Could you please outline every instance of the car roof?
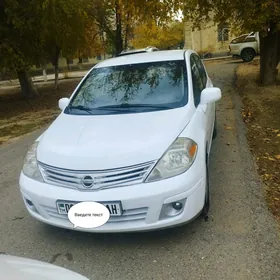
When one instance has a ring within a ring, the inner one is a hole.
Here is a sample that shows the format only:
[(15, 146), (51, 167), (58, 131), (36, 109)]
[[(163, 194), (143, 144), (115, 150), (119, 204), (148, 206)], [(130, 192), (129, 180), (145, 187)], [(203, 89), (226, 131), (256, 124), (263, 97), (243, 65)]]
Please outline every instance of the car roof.
[(131, 64), (135, 64), (149, 62), (165, 61), (176, 60), (184, 60), (186, 50), (169, 50), (167, 51), (157, 51), (153, 52), (137, 53), (125, 56), (121, 56), (105, 60), (105, 61), (101, 62), (94, 67), (96, 68), (123, 65)]

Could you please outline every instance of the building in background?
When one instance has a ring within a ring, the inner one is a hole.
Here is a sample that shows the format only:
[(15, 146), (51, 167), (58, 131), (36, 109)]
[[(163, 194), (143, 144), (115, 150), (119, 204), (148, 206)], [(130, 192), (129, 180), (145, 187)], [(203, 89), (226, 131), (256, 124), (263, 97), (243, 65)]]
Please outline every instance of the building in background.
[(229, 28), (229, 25), (225, 23), (217, 24), (213, 22), (209, 22), (201, 28), (201, 30), (196, 29), (192, 31), (192, 23), (187, 21), (185, 24), (185, 40), (184, 49), (191, 49), (195, 50), (198, 54), (203, 55), (209, 53), (213, 56), (222, 56), (227, 55), (229, 48), (229, 44), (232, 39), (232, 35)]

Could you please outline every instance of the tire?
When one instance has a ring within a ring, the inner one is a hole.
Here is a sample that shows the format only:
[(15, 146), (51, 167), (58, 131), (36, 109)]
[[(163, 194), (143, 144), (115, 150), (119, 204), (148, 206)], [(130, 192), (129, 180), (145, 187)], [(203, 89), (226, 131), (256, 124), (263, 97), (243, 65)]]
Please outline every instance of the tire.
[(208, 214), (210, 207), (210, 190), (209, 173), (208, 160), (208, 156), (206, 153), (206, 189), (205, 200), (204, 205), (202, 210), (201, 215), (205, 220), (206, 222), (208, 219)]
[(244, 49), (241, 54), (241, 57), (244, 62), (249, 62), (253, 60), (256, 54), (254, 50), (252, 49)]
[(215, 119), (213, 132), (212, 137), (212, 139), (215, 139), (217, 136), (217, 126), (216, 113), (215, 114)]

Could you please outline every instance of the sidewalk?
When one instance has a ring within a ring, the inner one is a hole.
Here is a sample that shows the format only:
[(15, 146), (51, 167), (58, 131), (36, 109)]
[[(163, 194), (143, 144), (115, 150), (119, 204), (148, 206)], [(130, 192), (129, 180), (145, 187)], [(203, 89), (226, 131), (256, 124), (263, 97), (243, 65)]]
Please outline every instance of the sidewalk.
[[(85, 76), (85, 74), (90, 70), (85, 70), (81, 71), (77, 71), (65, 73), (59, 73), (59, 80), (77, 78), (81, 78)], [(32, 81), (35, 83), (41, 82), (45, 82), (54, 81), (55, 77), (55, 75), (54, 74), (50, 74), (48, 75), (47, 76), (47, 81), (45, 81), (43, 76), (44, 75), (31, 77)], [(19, 86), (19, 82), (18, 79), (13, 79), (15, 80), (10, 80), (0, 81), (0, 87), (2, 87)]]

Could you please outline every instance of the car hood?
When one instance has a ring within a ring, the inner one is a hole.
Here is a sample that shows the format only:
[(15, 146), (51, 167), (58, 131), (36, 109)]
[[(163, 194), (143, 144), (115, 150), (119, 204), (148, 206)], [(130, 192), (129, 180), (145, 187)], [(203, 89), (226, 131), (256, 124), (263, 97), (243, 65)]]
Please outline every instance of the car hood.
[(188, 106), (182, 108), (152, 112), (128, 114), (106, 115), (70, 115), (62, 113), (51, 125), (41, 138), (37, 150), (37, 157), (38, 161), (52, 166), (69, 169), (80, 170), (101, 170), (129, 166), (154, 160), (159, 159), (188, 123), (192, 115), (191, 110)]
[(55, 280), (59, 279), (76, 280), (89, 280), (89, 279), (81, 275), (71, 271), (51, 264), (30, 259), (17, 257), (8, 255), (0, 255), (0, 263), (1, 279), (18, 280)]

